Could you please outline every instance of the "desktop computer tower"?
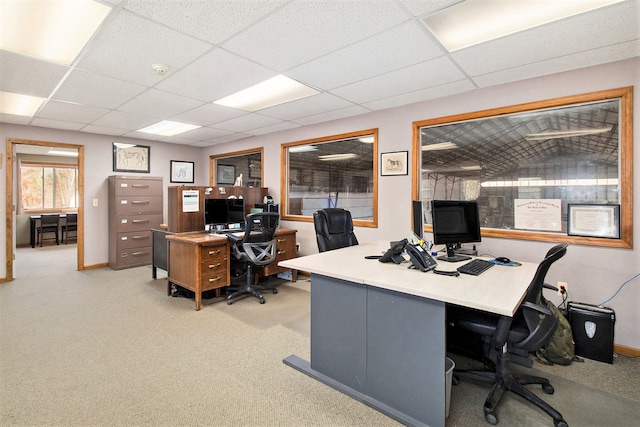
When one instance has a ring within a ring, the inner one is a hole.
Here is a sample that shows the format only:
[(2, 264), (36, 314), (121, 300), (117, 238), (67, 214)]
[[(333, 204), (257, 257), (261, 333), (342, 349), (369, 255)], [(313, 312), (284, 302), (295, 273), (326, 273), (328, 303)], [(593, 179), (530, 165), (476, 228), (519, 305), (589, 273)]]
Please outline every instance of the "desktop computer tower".
[(256, 205), (255, 203), (255, 208), (260, 209), (262, 209), (262, 212), (273, 212), (278, 213), (279, 211), (278, 204), (261, 204), (257, 203)]
[(567, 316), (568, 320), (571, 325), (575, 346), (575, 355), (611, 364), (613, 363), (613, 353), (615, 312), (609, 308), (574, 302), (569, 302), (567, 306)]

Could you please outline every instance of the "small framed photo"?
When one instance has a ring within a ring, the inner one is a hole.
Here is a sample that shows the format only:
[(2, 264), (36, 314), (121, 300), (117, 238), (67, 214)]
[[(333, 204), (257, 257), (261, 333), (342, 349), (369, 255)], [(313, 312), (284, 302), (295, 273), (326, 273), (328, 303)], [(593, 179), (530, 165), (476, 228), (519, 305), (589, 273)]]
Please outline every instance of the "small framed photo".
[(170, 160), (170, 182), (175, 183), (194, 183), (194, 162)]
[(408, 174), (408, 151), (400, 151), (398, 152), (393, 152), (381, 153), (381, 162), (380, 164), (381, 176), (406, 175)]
[(235, 183), (235, 167), (232, 165), (223, 165), (217, 164), (217, 185), (223, 184), (227, 184), (232, 185)]
[(261, 178), (261, 161), (259, 160), (251, 160), (249, 164), (249, 178), (254, 178), (252, 179)]
[(150, 173), (150, 147), (148, 146), (124, 143), (117, 142), (113, 142), (113, 171), (118, 172), (135, 172)]
[(568, 204), (567, 235), (576, 236), (608, 238), (620, 239), (620, 205), (571, 204)]

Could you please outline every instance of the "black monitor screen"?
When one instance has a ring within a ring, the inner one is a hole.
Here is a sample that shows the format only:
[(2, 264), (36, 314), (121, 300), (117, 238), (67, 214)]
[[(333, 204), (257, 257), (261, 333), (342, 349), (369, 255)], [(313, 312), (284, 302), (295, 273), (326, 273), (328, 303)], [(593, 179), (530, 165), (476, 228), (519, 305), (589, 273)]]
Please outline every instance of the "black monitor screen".
[(245, 220), (245, 208), (244, 199), (227, 199), (228, 207), (228, 221), (226, 222), (233, 223), (243, 223)]
[(413, 233), (420, 239), (423, 239), (424, 232), (423, 209), (423, 205), (422, 201), (418, 200), (413, 200), (412, 205)]
[(205, 225), (225, 224), (228, 222), (229, 210), (227, 202), (227, 199), (217, 199), (211, 198), (204, 200), (205, 221)]
[(432, 200), (433, 235), (435, 244), (450, 244), (480, 242), (481, 238), (479, 215), (478, 205), (476, 201), (454, 201)]

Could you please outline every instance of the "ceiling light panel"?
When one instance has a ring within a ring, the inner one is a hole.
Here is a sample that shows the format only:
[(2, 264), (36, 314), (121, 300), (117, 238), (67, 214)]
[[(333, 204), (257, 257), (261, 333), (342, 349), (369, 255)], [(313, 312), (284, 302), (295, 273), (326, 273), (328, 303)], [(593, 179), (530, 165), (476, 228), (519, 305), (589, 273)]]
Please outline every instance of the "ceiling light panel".
[(0, 91), (0, 113), (22, 116), (33, 117), (44, 100), (43, 98), (36, 97), (25, 95), (8, 92)]
[(165, 120), (138, 130), (138, 132), (160, 135), (165, 136), (172, 136), (200, 128), (202, 126), (193, 125), (170, 121)]
[(236, 93), (213, 102), (215, 104), (243, 110), (253, 112), (277, 105), (314, 95), (320, 93), (319, 91), (310, 87), (304, 85), (283, 75), (278, 75), (263, 82), (240, 91)]
[(9, 51), (61, 64), (70, 65), (109, 13), (112, 8), (91, 0), (51, 0), (47, 1), (3, 1), (0, 17), (0, 48)]
[(468, 47), (579, 14), (623, 1), (624, 0), (528, 0), (508, 1), (486, 0), (466, 0), (428, 16), (424, 20), (425, 24), (445, 47), (448, 51), (453, 52)]

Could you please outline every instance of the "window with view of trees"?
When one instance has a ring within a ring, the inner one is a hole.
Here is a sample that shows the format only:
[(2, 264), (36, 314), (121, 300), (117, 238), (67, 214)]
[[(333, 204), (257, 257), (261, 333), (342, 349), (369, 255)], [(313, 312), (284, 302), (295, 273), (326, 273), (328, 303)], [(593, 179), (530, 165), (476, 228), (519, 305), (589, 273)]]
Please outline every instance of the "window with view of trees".
[(77, 166), (28, 163), (23, 162), (20, 167), (21, 206), (23, 211), (35, 211), (78, 209), (78, 171)]
[(313, 213), (319, 209), (331, 207), (343, 208), (351, 212), (355, 225), (373, 227), (377, 226), (377, 129), (356, 132), (282, 144), (282, 170), (281, 174), (284, 178), (281, 187), (283, 209), (281, 213), (283, 219), (294, 220), (311, 221)]

